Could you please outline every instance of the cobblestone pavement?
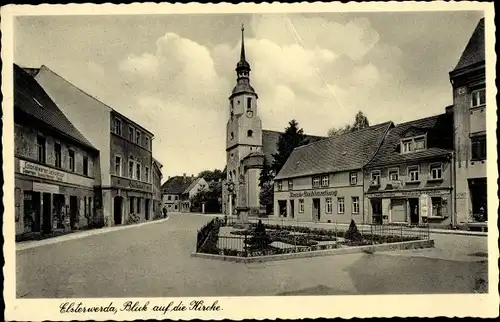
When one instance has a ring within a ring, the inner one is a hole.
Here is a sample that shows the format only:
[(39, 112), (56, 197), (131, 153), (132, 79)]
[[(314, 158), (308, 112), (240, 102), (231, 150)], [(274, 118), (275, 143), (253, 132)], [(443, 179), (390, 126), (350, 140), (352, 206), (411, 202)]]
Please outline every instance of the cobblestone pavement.
[(446, 235), (444, 239), (436, 240), (436, 249), (406, 252), (341, 255), (250, 264), (244, 264), (194, 258), (189, 255), (195, 248), (197, 230), (212, 217), (184, 214), (172, 214), (170, 220), (41, 246), (17, 251), (16, 272), (17, 296), (24, 298), (101, 297), (147, 297), (214, 296), (375, 294), (406, 293), (456, 293), (485, 291), (487, 277), (486, 249), (486, 238), (480, 237)]

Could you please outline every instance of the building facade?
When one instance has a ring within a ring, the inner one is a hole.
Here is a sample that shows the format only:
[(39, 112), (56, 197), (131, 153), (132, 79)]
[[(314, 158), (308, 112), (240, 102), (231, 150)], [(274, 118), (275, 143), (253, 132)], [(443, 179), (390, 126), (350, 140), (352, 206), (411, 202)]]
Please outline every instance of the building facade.
[(455, 222), (454, 213), (454, 200), (453, 185), (454, 181), (453, 164), (453, 117), (452, 110), (448, 108), (447, 113), (422, 119), (400, 124), (390, 129), (381, 147), (375, 156), (366, 166), (364, 170), (364, 179), (365, 203), (367, 207), (368, 216), (373, 224), (386, 224), (393, 223), (418, 226), (425, 224), (432, 226), (453, 226)]
[(153, 191), (151, 173), (153, 164), (152, 147), (153, 134), (135, 122), (75, 86), (45, 66), (33, 72), (35, 78), (48, 94), (80, 132), (100, 151), (100, 185), (96, 190), (95, 201), (103, 210), (106, 225), (119, 225), (131, 220), (136, 221), (150, 220), (152, 216), (152, 207)]
[(205, 179), (198, 177), (194, 177), (194, 175), (188, 176), (184, 175), (180, 176), (169, 177), (167, 181), (162, 185), (161, 189), (163, 205), (170, 212), (192, 212), (191, 200), (198, 192), (210, 189)]
[(274, 185), (274, 209), (273, 216), (289, 220), (302, 221), (348, 223), (353, 220), (357, 223), (367, 223), (372, 221), (367, 215), (364, 203), (364, 185), (363, 168), (377, 152), (388, 130), (393, 126), (392, 122), (387, 122), (354, 132), (323, 140), (299, 147), (294, 150), (275, 179)]
[(29, 73), (14, 64), (14, 126), (15, 182), (15, 218), (16, 236), (36, 234), (48, 234), (53, 232), (77, 230), (81, 228), (102, 226), (104, 222), (101, 209), (95, 203), (94, 188), (100, 184), (99, 151), (77, 130)]
[(152, 173), (153, 179), (153, 216), (157, 218), (163, 217), (162, 206), (162, 195), (161, 191), (162, 171), (163, 166), (160, 162), (153, 158), (153, 169)]
[(456, 66), (449, 74), (453, 92), (453, 101), (455, 132), (454, 148), (455, 152), (456, 198), (457, 224), (461, 225), (487, 221), (487, 183), (486, 140), (486, 92), (484, 19), (481, 19), (473, 33)]

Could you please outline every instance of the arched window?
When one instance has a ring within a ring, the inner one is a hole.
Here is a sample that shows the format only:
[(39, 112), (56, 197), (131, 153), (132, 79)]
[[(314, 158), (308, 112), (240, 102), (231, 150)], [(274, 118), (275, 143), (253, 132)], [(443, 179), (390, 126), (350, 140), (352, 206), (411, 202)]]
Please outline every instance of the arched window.
[(248, 130), (247, 132), (247, 136), (250, 137), (254, 136), (253, 135), (253, 131), (252, 130)]
[(234, 134), (232, 131), (230, 134), (230, 138), (233, 139), (234, 139)]

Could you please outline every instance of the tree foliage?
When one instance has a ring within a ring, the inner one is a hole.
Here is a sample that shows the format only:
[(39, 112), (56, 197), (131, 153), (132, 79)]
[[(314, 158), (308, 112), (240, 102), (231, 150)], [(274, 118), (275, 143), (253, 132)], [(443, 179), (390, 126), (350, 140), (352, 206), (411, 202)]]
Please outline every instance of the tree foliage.
[(198, 175), (198, 177), (200, 177), (204, 179), (208, 182), (223, 180), (224, 180), (226, 175), (225, 172), (218, 169), (213, 169), (215, 170), (207, 170), (201, 171)]
[(191, 211), (198, 212), (202, 212), (202, 204), (205, 203), (205, 213), (221, 213), (222, 182), (212, 181), (209, 185), (208, 189), (198, 191), (190, 200), (191, 204)]
[(369, 123), (368, 118), (364, 115), (362, 111), (357, 111), (359, 112), (355, 115), (355, 119), (352, 125), (350, 124), (345, 125), (345, 126), (338, 129), (336, 128), (332, 128), (328, 131), (327, 136), (331, 137), (348, 133), (356, 131), (364, 128), (369, 127)]

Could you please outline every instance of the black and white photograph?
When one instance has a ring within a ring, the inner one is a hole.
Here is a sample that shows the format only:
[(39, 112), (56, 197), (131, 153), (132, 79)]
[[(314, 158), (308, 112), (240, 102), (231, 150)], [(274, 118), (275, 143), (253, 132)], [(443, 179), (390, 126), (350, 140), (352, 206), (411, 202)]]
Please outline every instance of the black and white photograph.
[(498, 316), (498, 266), (496, 113), (494, 4), (490, 3), (365, 3), (349, 4), (211, 4), (55, 5), (2, 7), (2, 78), (4, 210), (3, 219), (6, 320), (114, 320), (156, 318), (284, 318), (405, 316)]

